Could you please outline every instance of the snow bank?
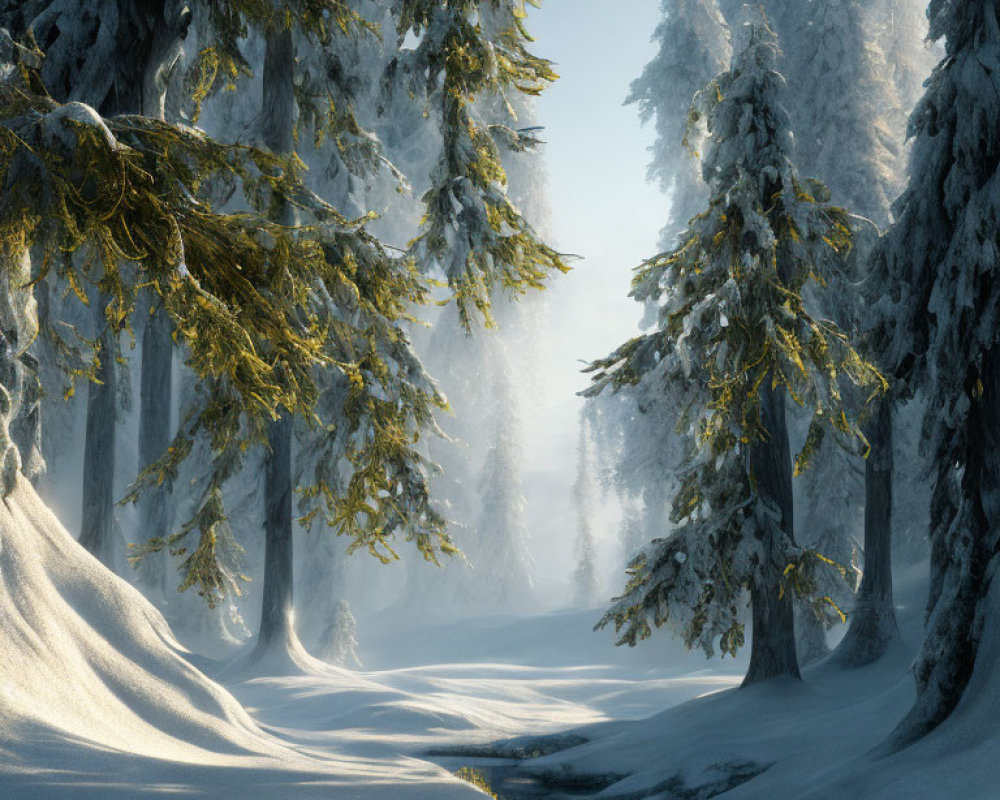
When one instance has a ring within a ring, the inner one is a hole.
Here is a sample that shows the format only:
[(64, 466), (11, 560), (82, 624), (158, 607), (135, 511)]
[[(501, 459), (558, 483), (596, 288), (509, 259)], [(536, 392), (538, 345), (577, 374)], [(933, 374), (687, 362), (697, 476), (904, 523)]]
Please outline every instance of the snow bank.
[(0, 507), (0, 753), (0, 794), (7, 800), (24, 797), (91, 798), (156, 795), (262, 798), (444, 798), (481, 796), (434, 766), (419, 762), (333, 755), (292, 747), (260, 729), (232, 696), (189, 664), (161, 614), (125, 581), (115, 576), (77, 544), (22, 479)]
[(1000, 585), (994, 580), (987, 601), (987, 614), (993, 619), (987, 623), (972, 677), (957, 708), (947, 720), (923, 739), (893, 756), (876, 760), (861, 760), (842, 773), (838, 779), (808, 795), (808, 800), (836, 800), (847, 797), (863, 797), (867, 800), (893, 800), (904, 797), (910, 800), (940, 800), (944, 798), (961, 798), (965, 800), (996, 800), (1000, 780), (1000, 764), (997, 759), (1000, 748), (1000, 731), (996, 725), (1000, 713)]
[[(956, 713), (953, 730), (942, 728), (936, 746), (932, 736), (924, 743), (929, 749), (877, 762), (868, 754), (890, 734), (913, 702), (914, 690), (909, 668), (921, 637), (927, 578), (925, 565), (898, 575), (897, 592), (901, 640), (880, 661), (860, 669), (846, 670), (827, 660), (805, 671), (803, 681), (787, 679), (713, 693), (684, 702), (646, 719), (605, 721), (571, 731), (588, 742), (513, 766), (502, 765), (492, 774), (502, 795), (509, 780), (531, 782), (548, 788), (550, 798), (572, 794), (571, 786), (587, 784), (598, 788), (593, 796), (602, 798), (721, 797), (746, 800), (786, 798), (821, 800), (970, 797), (987, 798), (985, 776), (998, 770), (983, 748), (996, 750), (998, 736), (981, 740), (998, 710), (1000, 693), (990, 688), (984, 660), (982, 678), (969, 688), (994, 697), (992, 706), (970, 696), (968, 721)], [(984, 645), (1000, 667), (1000, 638)], [(963, 780), (961, 792), (952, 789)], [(966, 771), (961, 780), (953, 773)]]

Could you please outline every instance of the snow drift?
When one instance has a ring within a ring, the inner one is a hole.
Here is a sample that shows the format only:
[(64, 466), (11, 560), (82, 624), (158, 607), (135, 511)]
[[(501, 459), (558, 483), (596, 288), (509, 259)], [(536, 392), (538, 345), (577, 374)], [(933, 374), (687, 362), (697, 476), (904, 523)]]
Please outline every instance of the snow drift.
[(339, 797), (440, 797), (476, 796), (475, 791), (426, 763), (332, 757), (300, 748), (293, 749), (259, 728), (233, 697), (189, 664), (161, 614), (138, 591), (109, 571), (75, 542), (26, 481), (21, 479), (0, 506), (0, 753), (0, 784), (4, 798), (137, 796), (166, 792), (174, 796), (228, 796), (222, 786), (243, 798), (273, 798), (278, 787), (285, 798), (328, 797), (337, 785)]

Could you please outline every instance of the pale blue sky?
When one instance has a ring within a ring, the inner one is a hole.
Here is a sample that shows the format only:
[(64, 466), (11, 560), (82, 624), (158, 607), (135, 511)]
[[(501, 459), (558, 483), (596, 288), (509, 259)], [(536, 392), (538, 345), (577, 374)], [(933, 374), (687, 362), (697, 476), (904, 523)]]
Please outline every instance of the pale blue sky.
[[(636, 332), (642, 308), (627, 297), (632, 267), (653, 254), (670, 203), (657, 186), (645, 180), (654, 133), (652, 125), (640, 126), (636, 105), (623, 106), (630, 84), (656, 52), (650, 38), (660, 15), (658, 0), (545, 0), (541, 9), (530, 11), (529, 28), (537, 40), (532, 51), (555, 62), (561, 79), (541, 97), (538, 110), (550, 179), (553, 237), (558, 248), (583, 256), (570, 275), (557, 280), (549, 293), (548, 325), (539, 353), (543, 375), (538, 397), (526, 398), (524, 409), (527, 490), (533, 545), (538, 563), (562, 563), (576, 533), (569, 496), (574, 474), (577, 418), (581, 402), (575, 395), (588, 381), (579, 371), (582, 361), (602, 357)], [(604, 541), (605, 562), (617, 560), (611, 550), (614, 532), (606, 522), (597, 533)], [(621, 589), (617, 574), (610, 590)]]

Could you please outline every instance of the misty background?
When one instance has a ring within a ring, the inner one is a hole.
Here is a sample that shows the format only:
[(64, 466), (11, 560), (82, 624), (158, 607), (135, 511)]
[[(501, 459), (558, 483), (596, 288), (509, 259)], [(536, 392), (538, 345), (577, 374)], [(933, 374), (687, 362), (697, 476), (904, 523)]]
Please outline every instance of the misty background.
[[(584, 401), (575, 394), (588, 385), (588, 377), (580, 372), (585, 363), (605, 355), (637, 332), (642, 308), (627, 296), (633, 267), (657, 252), (657, 240), (669, 209), (669, 198), (646, 178), (655, 131), (652, 125), (642, 126), (636, 105), (623, 105), (631, 83), (657, 51), (650, 37), (660, 17), (658, 0), (630, 0), (627, 14), (610, 13), (607, 4), (591, 0), (547, 0), (542, 7), (529, 10), (529, 27), (536, 39), (536, 50), (555, 62), (560, 78), (537, 102), (538, 124), (544, 126), (542, 159), (548, 172), (553, 244), (562, 251), (579, 255), (570, 274), (555, 279), (544, 295), (543, 329), (539, 333), (537, 394), (522, 393), (525, 492), (532, 551), (537, 562), (536, 583), (540, 605), (564, 605), (574, 563), (572, 556), (576, 527), (571, 491), (575, 471), (578, 416)], [(617, 536), (617, 508), (610, 502), (602, 503), (595, 531), (598, 572), (608, 596), (620, 586), (622, 558)], [(615, 58), (594, 58), (613, 46)]]

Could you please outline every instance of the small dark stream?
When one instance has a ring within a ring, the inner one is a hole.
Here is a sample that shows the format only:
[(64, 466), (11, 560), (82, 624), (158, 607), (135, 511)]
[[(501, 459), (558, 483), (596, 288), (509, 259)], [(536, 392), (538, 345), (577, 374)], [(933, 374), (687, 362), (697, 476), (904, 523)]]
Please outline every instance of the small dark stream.
[(501, 800), (528, 800), (583, 797), (591, 796), (625, 777), (621, 775), (579, 775), (566, 771), (549, 773), (531, 772), (524, 769), (524, 762), (584, 744), (588, 741), (571, 733), (538, 737), (530, 736), (489, 744), (439, 748), (426, 753), (434, 762), (453, 772), (469, 767), (479, 773)]
[(530, 800), (562, 798), (589, 797), (625, 777), (620, 775), (576, 775), (565, 773), (539, 775), (527, 773), (518, 761), (507, 759), (444, 757), (434, 757), (434, 761), (454, 773), (464, 767), (472, 768), (481, 775), (500, 800)]
[[(627, 777), (621, 774), (580, 774), (562, 770), (547, 772), (526, 769), (526, 762), (544, 755), (584, 743), (582, 739), (552, 737), (548, 738), (527, 738), (494, 744), (440, 749), (426, 754), (436, 763), (454, 773), (463, 768), (475, 769), (500, 800), (568, 800), (593, 796)], [(643, 791), (622, 793), (618, 800), (642, 800), (649, 797), (667, 796), (679, 800), (708, 800), (725, 793), (767, 771), (772, 764), (737, 760), (712, 765), (690, 785), (681, 772)]]

